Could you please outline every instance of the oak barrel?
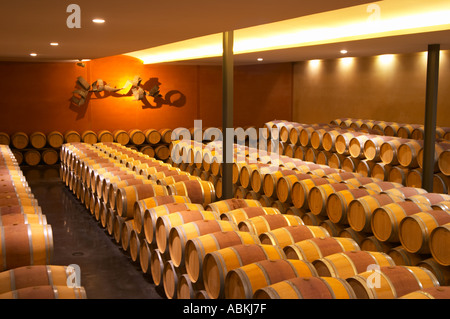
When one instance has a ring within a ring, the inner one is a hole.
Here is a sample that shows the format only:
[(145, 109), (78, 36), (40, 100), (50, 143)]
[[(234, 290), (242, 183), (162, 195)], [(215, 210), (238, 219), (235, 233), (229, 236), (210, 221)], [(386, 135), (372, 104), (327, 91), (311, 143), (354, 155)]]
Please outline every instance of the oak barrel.
[(210, 233), (221, 231), (238, 231), (237, 225), (232, 222), (217, 220), (199, 220), (180, 225), (172, 228), (169, 233), (169, 251), (171, 259), (176, 267), (184, 264), (185, 248), (186, 242), (190, 239)]
[(354, 293), (352, 288), (347, 281), (341, 278), (325, 277), (297, 277), (282, 281), (257, 290), (253, 295), (253, 299), (356, 299), (356, 295)]
[(192, 282), (203, 281), (203, 267), (206, 255), (209, 253), (237, 245), (242, 245), (259, 244), (260, 242), (257, 236), (247, 232), (231, 231), (225, 232), (216, 232), (193, 238), (187, 241), (185, 249), (186, 253), (185, 264), (187, 273)]
[(367, 271), (367, 268), (372, 265), (385, 266), (395, 265), (391, 257), (382, 252), (373, 252), (358, 250), (351, 251), (346, 251), (329, 255), (325, 257), (313, 261), (313, 265), (317, 270), (318, 275), (322, 277), (339, 277), (345, 279), (349, 278), (363, 272)]
[(0, 257), (1, 255), (0, 270), (2, 271), (23, 266), (32, 265), (36, 265), (51, 264), (53, 249), (53, 235), (51, 225), (27, 224), (19, 224), (17, 225), (13, 225), (0, 227)]
[(329, 255), (345, 251), (360, 250), (359, 246), (354, 240), (350, 238), (340, 237), (319, 237), (303, 240), (298, 242), (284, 247), (283, 249), (288, 259), (294, 259), (305, 260), (311, 262)]
[(347, 279), (347, 280), (352, 287), (358, 299), (394, 299), (423, 288), (434, 287), (439, 286), (437, 279), (430, 271), (424, 268), (415, 266), (399, 266), (394, 265), (390, 266), (380, 266), (378, 270), (372, 270), (364, 272)]
[(305, 261), (297, 260), (277, 259), (279, 260), (263, 260), (233, 269), (227, 273), (225, 280), (225, 299), (251, 299), (256, 291), (261, 288), (286, 280), (297, 277), (304, 277), (317, 276), (317, 272), (311, 263)]
[(442, 210), (429, 210), (427, 211), (419, 212), (409, 216), (407, 216), (401, 220), (399, 227), (399, 237), (401, 243), (406, 250), (412, 253), (430, 253), (429, 241), (429, 237), (433, 229), (450, 222), (450, 212)]
[(423, 211), (432, 210), (430, 205), (421, 204), (408, 201), (403, 202), (397, 202), (385, 205), (375, 210), (372, 215), (371, 224), (372, 232), (380, 241), (399, 242), (399, 224), (404, 217)]
[(259, 238), (262, 244), (270, 244), (278, 246), (284, 248), (284, 247), (306, 239), (322, 237), (330, 237), (329, 232), (323, 227), (319, 226), (297, 225), (295, 226), (291, 226), (278, 228), (274, 230), (260, 234)]

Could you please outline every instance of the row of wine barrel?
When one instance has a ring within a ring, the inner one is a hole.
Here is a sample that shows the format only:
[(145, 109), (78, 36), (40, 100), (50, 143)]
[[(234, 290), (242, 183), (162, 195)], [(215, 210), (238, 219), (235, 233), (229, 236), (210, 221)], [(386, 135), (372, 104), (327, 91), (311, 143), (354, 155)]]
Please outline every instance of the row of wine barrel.
[(71, 130), (64, 133), (53, 131), (47, 134), (39, 131), (28, 134), (24, 132), (16, 132), (10, 136), (4, 132), (0, 132), (0, 145), (6, 145), (10, 146), (19, 164), (34, 166), (39, 164), (52, 165), (57, 163), (60, 149), (63, 143), (82, 142), (93, 144), (99, 142), (116, 142), (138, 150), (143, 153), (162, 160), (167, 160), (169, 156), (169, 147), (171, 140), (172, 129), (148, 129), (144, 130), (134, 129), (129, 131), (121, 130), (112, 131), (104, 130), (97, 132), (90, 130), (79, 132)]
[(34, 196), (9, 146), (0, 145), (0, 290), (0, 299), (86, 299), (84, 287), (68, 287), (69, 277), (74, 275), (74, 269), (66, 266), (52, 265), (53, 251), (53, 238), (51, 225), (47, 221), (37, 200)]
[[(369, 249), (377, 250), (378, 249), (386, 249), (389, 245), (385, 243), (380, 242), (376, 237), (372, 236), (366, 236), (366, 238), (362, 238), (363, 236), (359, 235), (347, 228), (341, 231), (341, 234), (345, 235), (345, 232), (348, 232), (349, 237), (355, 236), (355, 240), (358, 240), (358, 242), (363, 242), (365, 247), (370, 247)], [(413, 260), (416, 262), (419, 261), (431, 266), (428, 267), (435, 269), (433, 270), (439, 273), (442, 269), (440, 268), (446, 268), (439, 265), (433, 258), (428, 258), (424, 260), (417, 258)], [(390, 247), (393, 254), (403, 254), (404, 258), (412, 260), (411, 256), (409, 256), (409, 253), (401, 247)], [(448, 283), (448, 270), (447, 272), (447, 276), (441, 279), (443, 283)], [(290, 211), (296, 211), (297, 215), (300, 212), (294, 208)], [(405, 263), (406, 261), (402, 258), (396, 258), (401, 260)], [(346, 174), (350, 177), (356, 177), (351, 174)], [(329, 230), (334, 232), (336, 228)], [(374, 180), (368, 179), (370, 181), (374, 182)], [(304, 220), (309, 220), (308, 218), (304, 218)], [(328, 224), (321, 224), (325, 226), (330, 224)], [(235, 167), (237, 167), (237, 163), (235, 163)], [(186, 278), (181, 280), (186, 281)], [(383, 185), (387, 186), (387, 183)], [(395, 186), (401, 186), (400, 184)], [(308, 214), (304, 214), (305, 217)], [(248, 177), (246, 180), (249, 181)], [(444, 213), (447, 215), (449, 213)], [(278, 173), (278, 171), (275, 172)]]
[[(292, 129), (293, 122), (279, 122), (275, 124), (267, 123), (265, 125), (273, 128), (274, 126), (282, 132), (290, 127), (291, 137), (293, 132), (300, 136), (298, 144), (283, 144), (283, 154), (292, 157), (321, 164), (325, 164), (335, 168), (341, 168), (347, 171), (357, 172), (367, 176), (377, 177), (386, 181), (399, 182), (406, 186), (420, 187), (422, 183), (423, 153), (423, 140), (405, 139), (397, 137), (368, 134), (351, 130), (332, 127), (328, 124), (319, 125), (299, 124)], [(450, 142), (446, 140), (440, 140), (435, 144), (434, 191), (446, 193), (450, 192)]]
[[(350, 201), (366, 196), (375, 204), (382, 203), (386, 204), (401, 201), (411, 201), (423, 199), (428, 206), (450, 199), (450, 195), (438, 194), (424, 194), (425, 199), (418, 195), (427, 193), (422, 188), (406, 187), (398, 183), (390, 183), (374, 178), (369, 178), (353, 173), (344, 172), (300, 161), (289, 161), (285, 158), (281, 157), (284, 166), (271, 165), (260, 163), (250, 164), (245, 162), (239, 163), (234, 163), (233, 179), (234, 183), (240, 185), (235, 196), (239, 198), (259, 199), (266, 206), (279, 207), (282, 212), (293, 213), (298, 215), (312, 217), (318, 225), (325, 218), (333, 223), (335, 228), (340, 228), (351, 225), (358, 232), (371, 232), (371, 219), (364, 217), (373, 211), (367, 212), (361, 208), (368, 207), (364, 202), (362, 206), (350, 205)], [(365, 227), (354, 226), (355, 222), (365, 219)], [(419, 231), (417, 240), (422, 237)], [(445, 224), (446, 219), (440, 220)], [(444, 217), (448, 215), (445, 211)], [(386, 243), (381, 243), (387, 247)], [(429, 247), (425, 245), (425, 250)], [(349, 210), (351, 206), (351, 215)], [(380, 194), (384, 192), (388, 194)], [(376, 199), (372, 197), (380, 197)]]
[[(313, 262), (314, 255), (312, 251), (304, 255), (299, 254), (288, 258), (281, 246), (270, 243), (262, 243), (261, 235), (280, 229), (290, 229), (293, 233), (290, 238), (303, 239), (297, 245), (307, 247), (308, 241), (316, 240), (319, 244), (333, 241), (334, 245), (323, 250), (322, 257), (346, 253), (358, 260), (357, 255), (365, 256), (366, 266), (368, 259), (372, 264), (380, 261), (380, 266), (386, 266), (386, 273), (393, 268), (399, 273), (406, 274), (413, 270), (421, 276), (421, 281), (416, 280), (411, 292), (398, 287), (390, 295), (377, 295), (378, 298), (392, 298), (419, 290), (419, 284), (424, 289), (433, 287), (443, 295), (447, 287), (441, 287), (432, 273), (421, 267), (397, 267), (389, 256), (383, 253), (362, 251), (352, 238), (332, 238), (325, 228), (304, 225), (301, 219), (296, 216), (284, 215), (274, 208), (262, 208), (260, 201), (236, 199), (197, 204), (191, 202), (190, 197), (173, 195), (160, 195), (135, 201), (135, 216), (141, 214), (142, 210), (139, 206), (145, 205), (144, 216), (144, 227), (135, 225), (134, 220), (125, 220), (121, 227), (120, 240), (123, 249), (129, 251), (133, 261), (139, 259), (142, 271), (151, 275), (155, 285), (163, 285), (167, 298), (252, 298), (254, 294), (260, 298), (295, 298), (290, 296), (273, 293), (271, 289), (277, 289), (276, 283), (291, 280), (312, 281), (315, 285), (303, 288), (305, 295), (296, 297), (311, 298), (356, 298), (369, 296), (370, 293), (357, 295), (352, 285), (342, 278), (349, 275), (348, 269), (342, 269), (339, 276), (330, 273), (331, 268), (320, 270), (319, 262), (326, 263), (328, 259), (318, 258), (316, 267)], [(263, 282), (264, 273), (253, 276), (241, 277), (240, 272), (254, 273), (250, 268), (265, 266), (268, 271), (277, 272), (279, 276), (268, 275), (270, 282)], [(67, 160), (68, 167), (74, 167), (73, 160)], [(328, 289), (328, 296), (317, 291)], [(339, 286), (334, 290), (330, 290), (330, 284)], [(270, 290), (269, 295), (264, 295), (264, 289)], [(144, 238), (138, 235), (144, 231)], [(82, 164), (77, 171), (82, 172)], [(363, 264), (358, 265), (363, 270)], [(319, 271), (324, 273), (319, 277)]]
[[(396, 136), (409, 139), (422, 140), (424, 139), (424, 125), (420, 124), (413, 124), (372, 120), (365, 119), (345, 118), (331, 120), (331, 123), (346, 128), (356, 128), (377, 130), (384, 135), (389, 136)], [(436, 138), (450, 140), (450, 127), (444, 127), (436, 126)]]
[[(315, 126), (326, 127), (336, 129), (349, 129), (352, 131), (358, 131), (376, 135), (398, 137), (406, 139), (423, 140), (424, 138), (424, 125), (418, 124), (409, 124), (393, 122), (362, 119), (347, 118), (333, 119), (329, 124), (313, 124), (310, 126)], [(295, 144), (300, 141), (300, 133), (296, 131), (296, 127), (303, 126), (303, 124), (281, 120), (273, 120), (264, 124), (264, 126), (268, 131), (268, 136), (273, 136), (272, 132), (284, 142), (286, 142), (289, 138), (291, 143)], [(444, 127), (436, 126), (436, 139), (441, 139), (450, 140), (450, 127)]]

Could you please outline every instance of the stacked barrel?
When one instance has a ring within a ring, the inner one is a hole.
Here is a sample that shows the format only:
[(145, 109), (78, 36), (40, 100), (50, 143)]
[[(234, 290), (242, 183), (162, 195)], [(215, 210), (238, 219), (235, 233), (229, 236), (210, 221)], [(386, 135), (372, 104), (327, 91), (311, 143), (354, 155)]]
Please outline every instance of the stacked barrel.
[[(328, 124), (305, 124), (283, 121), (274, 121), (266, 123), (266, 127), (271, 129), (276, 128), (279, 133), (279, 138), (283, 145), (285, 155), (321, 164), (326, 164), (334, 168), (340, 168), (346, 171), (357, 172), (363, 175), (401, 184), (413, 187), (421, 187), (422, 181), (423, 155), (423, 125), (414, 125), (389, 122), (354, 119), (337, 119)], [(434, 176), (434, 191), (448, 194), (450, 190), (450, 171), (448, 163), (450, 162), (450, 128), (444, 127), (436, 127), (436, 134)]]
[[(158, 255), (153, 234), (158, 216), (178, 213), (177, 217), (166, 221), (172, 226), (189, 222), (204, 223), (204, 227), (198, 226), (204, 232), (229, 229), (228, 223), (219, 221), (217, 214), (206, 212), (205, 207), (215, 201), (215, 190), (213, 184), (183, 171), (178, 168), (118, 143), (112, 142), (90, 144), (80, 143), (63, 144), (61, 155), (61, 176), (66, 185), (83, 204), (99, 223), (124, 251), (128, 252), (133, 262), (140, 263), (143, 272), (147, 274), (157, 270), (156, 266), (150, 267), (151, 263), (155, 263)], [(171, 260), (161, 259), (161, 265), (167, 268), (173, 265)], [(167, 297), (171, 296), (171, 286), (165, 283)], [(158, 284), (159, 277), (155, 275), (152, 280)], [(165, 258), (166, 254), (162, 253), (160, 258)]]
[[(382, 294), (380, 290), (371, 290), (364, 285), (363, 279), (348, 280), (352, 277), (359, 276), (362, 268), (366, 273), (362, 276), (368, 277), (373, 272), (366, 272), (369, 264), (350, 263), (340, 276), (336, 270), (336, 264), (343, 263), (336, 258), (343, 258), (347, 260), (352, 257), (364, 259), (359, 251), (383, 258), (384, 262), (372, 262), (378, 258), (372, 256), (368, 260), (381, 268), (379, 274), (389, 282), (389, 276), (405, 278), (405, 274), (416, 273), (408, 279), (423, 278), (426, 282), (416, 282), (410, 286), (415, 288), (428, 286), (438, 289), (432, 293), (442, 298), (443, 294), (437, 292), (447, 290), (449, 284), (448, 265), (444, 261), (449, 250), (444, 248), (449, 242), (444, 238), (448, 232), (449, 213), (447, 203), (450, 196), (438, 193), (428, 193), (421, 188), (407, 187), (399, 183), (390, 182), (356, 173), (281, 156), (279, 161), (236, 162), (234, 174), (235, 194), (240, 200), (253, 201), (257, 200), (265, 209), (277, 209), (278, 215), (300, 217), (303, 223), (290, 228), (301, 229), (297, 226), (318, 227), (322, 230), (321, 235), (311, 236), (353, 241), (349, 248), (353, 253), (344, 251), (345, 256), (333, 257), (334, 262), (311, 260), (314, 267), (305, 267), (310, 270), (309, 276), (316, 270), (319, 277), (332, 277), (344, 280), (352, 287), (357, 298), (397, 298), (407, 294), (399, 284), (387, 294)], [(229, 281), (225, 275), (213, 284), (222, 287), (211, 294), (207, 278), (213, 276), (204, 269), (215, 269), (211, 272), (224, 273), (223, 268), (230, 269), (225, 261), (230, 255), (226, 257), (217, 257), (221, 262), (221, 266), (203, 267), (204, 291), (199, 284), (198, 297), (219, 298), (249, 298), (256, 297), (256, 291), (250, 288), (268, 284), (262, 278), (271, 278), (272, 274), (265, 270), (266, 265), (255, 264), (230, 275)], [(251, 232), (260, 239), (260, 244), (271, 244), (282, 248), (288, 260), (302, 249), (290, 247), (298, 242), (292, 242), (292, 235), (281, 222), (265, 235), (258, 232), (257, 227), (241, 221), (238, 225), (240, 231)], [(279, 292), (294, 284), (284, 282), (276, 293), (270, 288), (271, 293), (258, 291), (258, 297), (284, 298)], [(431, 249), (431, 235), (436, 227), (440, 243)], [(427, 213), (427, 227), (413, 229), (423, 222), (418, 219), (422, 213)], [(255, 278), (257, 284), (247, 277), (255, 272), (263, 269), (261, 277)], [(245, 154), (247, 159), (251, 157), (249, 149), (235, 146), (235, 150), (240, 150)], [(205, 147), (191, 143), (191, 149), (205, 150)], [(294, 285), (312, 284), (300, 278)], [(278, 276), (282, 266), (271, 268)], [(322, 252), (316, 254), (314, 258), (320, 259), (326, 255)], [(420, 249), (410, 247), (418, 244), (415, 240), (420, 242)], [(220, 158), (220, 150), (216, 150), (216, 157)], [(268, 224), (269, 217), (265, 217), (264, 225)], [(346, 286), (342, 291), (353, 291)], [(211, 155), (209, 151), (203, 151), (204, 155)], [(417, 222), (408, 221), (410, 216)], [(321, 285), (326, 286), (325, 281), (321, 280)], [(295, 298), (293, 294), (283, 296)], [(191, 262), (187, 255), (186, 264)], [(364, 219), (363, 225), (357, 225)], [(302, 242), (306, 238), (302, 238), (297, 241)], [(356, 273), (350, 270), (360, 269)], [(437, 220), (433, 225), (430, 220)], [(205, 257), (203, 263), (210, 257)], [(275, 192), (272, 185), (276, 185)], [(415, 243), (408, 244), (408, 240)], [(342, 248), (342, 241), (338, 246)]]
[(74, 269), (67, 266), (52, 265), (53, 245), (52, 227), (47, 222), (46, 218), (25, 179), (14, 155), (9, 146), (0, 145), (0, 299), (54, 299), (58, 298), (67, 299), (86, 299), (85, 288), (68, 286), (70, 276), (75, 276)]
[(51, 165), (57, 164), (59, 160), (61, 147), (65, 143), (81, 142), (91, 144), (99, 142), (116, 142), (134, 149), (161, 160), (167, 160), (169, 157), (169, 148), (171, 140), (172, 129), (165, 128), (160, 130), (152, 129), (146, 129), (116, 130), (112, 131), (106, 130), (95, 131), (89, 130), (79, 131), (73, 130), (69, 130), (65, 132), (53, 131), (47, 133), (40, 131), (36, 131), (28, 134), (22, 131), (11, 134), (0, 132), (0, 145), (5, 145), (10, 147), (19, 165), (37, 166), (38, 164)]

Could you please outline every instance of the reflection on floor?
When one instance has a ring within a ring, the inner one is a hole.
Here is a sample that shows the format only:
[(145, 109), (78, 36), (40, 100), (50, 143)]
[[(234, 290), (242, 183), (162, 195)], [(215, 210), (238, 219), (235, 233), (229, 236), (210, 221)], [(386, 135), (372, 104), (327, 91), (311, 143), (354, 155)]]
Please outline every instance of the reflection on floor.
[(77, 264), (80, 268), (81, 274), (81, 284), (85, 289), (89, 299), (165, 299), (164, 293), (153, 285), (150, 277), (142, 273), (139, 263), (133, 262), (129, 256), (99, 224), (95, 219), (66, 186), (59, 177), (59, 165), (49, 166), (21, 167), (21, 168), (34, 195), (53, 230), (54, 252), (52, 264), (59, 265)]

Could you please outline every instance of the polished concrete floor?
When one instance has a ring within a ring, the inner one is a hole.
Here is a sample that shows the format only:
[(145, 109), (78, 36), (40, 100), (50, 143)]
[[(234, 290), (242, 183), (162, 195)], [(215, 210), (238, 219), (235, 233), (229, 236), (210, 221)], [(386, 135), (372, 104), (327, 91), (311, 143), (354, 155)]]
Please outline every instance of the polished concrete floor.
[(163, 291), (153, 285), (151, 279), (141, 271), (139, 263), (133, 262), (127, 252), (122, 249), (65, 185), (59, 177), (59, 165), (48, 166), (23, 167), (22, 170), (33, 193), (53, 230), (54, 251), (52, 265), (65, 265), (76, 264), (80, 266), (81, 280), (81, 286), (85, 287), (88, 299), (161, 299), (165, 298)]

